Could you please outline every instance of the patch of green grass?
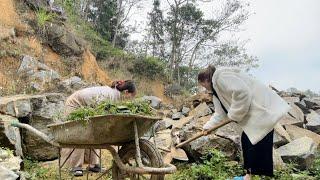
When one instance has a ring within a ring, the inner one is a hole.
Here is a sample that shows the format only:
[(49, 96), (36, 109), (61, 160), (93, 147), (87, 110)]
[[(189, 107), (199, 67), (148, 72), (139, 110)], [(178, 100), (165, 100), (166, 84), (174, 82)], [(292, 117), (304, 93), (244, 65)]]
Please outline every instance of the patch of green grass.
[(33, 180), (42, 179), (51, 179), (48, 177), (51, 177), (51, 174), (48, 172), (52, 171), (48, 168), (40, 166), (38, 162), (36, 161), (31, 160), (26, 158), (26, 159), (23, 160), (25, 171), (27, 171), (28, 172), (30, 176), (29, 179)]
[(221, 152), (213, 149), (209, 151), (207, 155), (203, 157), (204, 161), (205, 162), (197, 164), (195, 163), (190, 166), (187, 166), (182, 169), (178, 169), (180, 170), (172, 176), (172, 179), (179, 180), (191, 179), (212, 180), (224, 180), (230, 178), (232, 179), (235, 175), (236, 176), (243, 174), (243, 171), (240, 165), (237, 163), (232, 162), (227, 160), (226, 156)]
[(36, 21), (39, 27), (43, 27), (46, 23), (52, 21), (54, 19), (56, 15), (54, 13), (48, 12), (47, 11), (43, 9), (39, 9), (36, 13)]

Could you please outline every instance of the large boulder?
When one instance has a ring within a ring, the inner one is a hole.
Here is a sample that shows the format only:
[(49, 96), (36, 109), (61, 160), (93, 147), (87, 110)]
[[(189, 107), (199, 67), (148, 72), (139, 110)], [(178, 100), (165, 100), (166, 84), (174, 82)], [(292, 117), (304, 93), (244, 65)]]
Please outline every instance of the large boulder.
[(45, 64), (41, 63), (32, 57), (27, 55), (23, 56), (21, 64), (18, 70), (18, 74), (24, 77), (30, 81), (31, 81), (30, 86), (37, 90), (41, 90), (45, 84), (46, 83), (50, 83), (55, 82), (55, 81), (60, 79), (60, 75), (58, 73), (47, 66)]
[(320, 135), (306, 129), (301, 128), (293, 125), (286, 125), (285, 128), (286, 128), (286, 132), (288, 132), (288, 133), (293, 140), (298, 139), (305, 136), (311, 138), (315, 143), (320, 144)]
[(295, 105), (296, 105), (301, 109), (304, 114), (306, 114), (310, 113), (310, 111), (306, 106), (305, 104), (300, 102), (296, 102)]
[(309, 168), (312, 164), (314, 159), (315, 159), (315, 155), (317, 147), (317, 145), (311, 138), (307, 137), (303, 137), (298, 139), (297, 139), (283, 146), (282, 146), (276, 150), (280, 155), (284, 162), (288, 163), (293, 162), (297, 164), (299, 169), (304, 170)]
[(0, 165), (0, 179), (7, 180), (15, 180), (19, 178), (19, 176), (12, 171), (7, 168), (4, 167)]
[[(219, 135), (212, 134), (200, 138), (183, 147), (190, 159), (198, 159), (202, 156), (206, 154), (208, 150), (214, 148), (223, 151), (229, 158), (234, 159), (238, 156), (239, 151), (238, 140), (239, 133), (239, 129), (233, 125), (229, 125), (226, 129), (220, 130)], [(180, 141), (183, 141), (192, 137), (196, 134), (202, 131), (203, 125), (209, 120), (211, 116), (204, 116), (200, 118), (192, 118), (188, 123), (183, 126), (179, 132)], [(227, 133), (228, 130), (231, 133)], [(235, 130), (231, 128), (236, 128)]]
[(56, 24), (52, 23), (48, 25), (46, 25), (46, 26), (48, 41), (48, 45), (57, 53), (63, 56), (77, 56), (81, 55), (84, 51), (84, 47), (85, 45), (84, 40), (81, 39), (74, 34), (66, 28), (63, 26)]
[(316, 110), (316, 109), (320, 109), (320, 104), (317, 103), (320, 103), (312, 99), (306, 98), (305, 97), (302, 101), (303, 105), (305, 105), (306, 108)]
[(22, 146), (21, 141), (20, 129), (15, 127), (11, 127), (10, 122), (15, 121), (17, 121), (17, 119), (11, 116), (4, 115), (0, 115), (0, 120), (4, 122), (4, 126), (2, 131), (0, 131), (0, 147), (6, 147), (12, 150), (15, 150), (15, 154), (19, 156), (23, 156)]
[(162, 100), (159, 98), (155, 96), (144, 96), (143, 95), (142, 100), (146, 100), (151, 102), (151, 106), (156, 109), (159, 109), (161, 105)]
[(307, 129), (308, 129), (316, 133), (320, 134), (320, 116), (319, 114), (312, 110), (311, 109), (311, 113), (307, 115), (306, 119), (307, 121), (307, 125), (306, 123)]
[[(6, 97), (0, 98), (0, 113), (7, 114), (13, 116), (18, 117), (20, 122), (26, 123), (43, 132), (48, 133), (47, 125), (60, 121), (61, 114), (63, 113), (64, 107), (64, 102), (65, 98), (62, 94), (54, 93), (49, 94), (37, 95), (21, 95), (10, 97)], [(38, 160), (48, 160), (53, 159), (57, 157), (57, 148), (49, 144), (40, 138), (29, 132), (24, 129), (20, 129), (22, 137), (22, 144), (24, 155), (31, 157)], [(30, 107), (27, 112), (25, 109), (20, 109), (20, 107)], [(19, 104), (24, 103), (24, 106)]]
[(291, 125), (295, 125), (301, 127), (303, 126), (304, 122), (305, 121), (302, 121), (291, 116), (292, 115), (287, 114), (281, 118), (279, 122), (280, 125), (286, 125), (290, 124)]
[(299, 97), (282, 97), (288, 104), (292, 104), (297, 102), (301, 102), (300, 101)]
[(239, 148), (241, 145), (241, 135), (243, 131), (241, 127), (236, 123), (232, 122), (218, 129), (218, 130), (214, 133), (220, 137), (222, 137), (230, 140), (234, 142)]
[(189, 112), (189, 116), (194, 116), (192, 117), (198, 118), (209, 115), (210, 114), (212, 114), (212, 111), (208, 105), (204, 102), (202, 103), (196, 107), (196, 108)]
[(14, 156), (12, 151), (5, 149), (4, 149), (0, 147), (0, 179), (16, 179), (20, 176), (16, 175), (20, 173), (20, 165), (22, 161), (22, 159), (18, 156)]
[(72, 76), (74, 77), (71, 77), (62, 81), (59, 83), (58, 88), (59, 92), (66, 93), (70, 94), (75, 91), (83, 88), (87, 86), (88, 86), (81, 78), (77, 76)]
[(285, 164), (282, 159), (279, 153), (273, 148), (273, 163), (274, 169), (279, 170), (283, 169), (285, 166)]
[(291, 108), (289, 112), (289, 115), (293, 117), (299, 121), (302, 122), (304, 122), (304, 114), (302, 110), (295, 104), (290, 104)]

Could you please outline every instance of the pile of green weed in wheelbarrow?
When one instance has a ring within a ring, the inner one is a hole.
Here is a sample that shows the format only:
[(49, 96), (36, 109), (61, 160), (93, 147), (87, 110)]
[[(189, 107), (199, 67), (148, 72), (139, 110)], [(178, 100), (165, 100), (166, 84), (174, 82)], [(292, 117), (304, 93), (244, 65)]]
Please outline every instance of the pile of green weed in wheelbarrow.
[[(140, 139), (160, 118), (155, 116), (151, 108), (147, 102), (127, 102), (118, 103), (104, 102), (95, 107), (80, 108), (69, 114), (67, 121), (55, 124), (48, 125), (50, 134), (45, 134), (37, 130), (29, 125), (17, 122), (12, 122), (12, 126), (27, 129), (51, 144), (59, 148), (68, 148), (106, 149), (109, 150), (113, 157), (114, 161), (112, 169), (112, 175), (113, 179), (158, 179), (156, 180), (164, 179), (164, 175), (175, 172), (176, 166), (169, 164), (164, 164), (162, 157), (155, 145), (145, 139)], [(59, 158), (59, 173), (61, 179), (61, 169), (64, 163), (60, 164), (60, 155)], [(113, 146), (122, 146), (117, 153)]]

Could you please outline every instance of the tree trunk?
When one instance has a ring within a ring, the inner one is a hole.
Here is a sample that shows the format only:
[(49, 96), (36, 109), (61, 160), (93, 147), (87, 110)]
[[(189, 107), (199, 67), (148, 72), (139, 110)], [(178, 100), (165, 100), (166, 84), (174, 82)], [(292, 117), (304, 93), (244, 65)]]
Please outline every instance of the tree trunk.
[(116, 24), (115, 31), (112, 42), (112, 46), (115, 47), (116, 41), (118, 34), (119, 27), (120, 23), (120, 20), (122, 8), (122, 4), (123, 0), (118, 0), (118, 11), (116, 20)]

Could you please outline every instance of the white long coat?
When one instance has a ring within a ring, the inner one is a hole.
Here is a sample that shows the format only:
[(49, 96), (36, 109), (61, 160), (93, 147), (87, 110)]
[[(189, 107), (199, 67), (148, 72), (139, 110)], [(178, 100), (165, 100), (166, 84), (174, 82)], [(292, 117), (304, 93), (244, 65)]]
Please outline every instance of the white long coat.
[(238, 69), (234, 68), (218, 68), (213, 75), (212, 80), (213, 86), (221, 102), (228, 111), (228, 118), (237, 122), (242, 128), (247, 135), (252, 144), (255, 144), (264, 138), (274, 127), (279, 120), (289, 111), (290, 107), (283, 99), (272, 90), (250, 76)]

